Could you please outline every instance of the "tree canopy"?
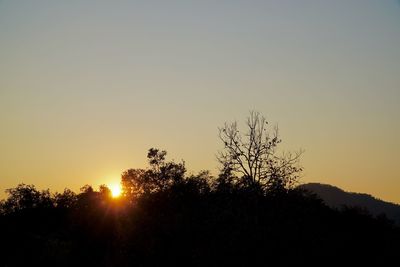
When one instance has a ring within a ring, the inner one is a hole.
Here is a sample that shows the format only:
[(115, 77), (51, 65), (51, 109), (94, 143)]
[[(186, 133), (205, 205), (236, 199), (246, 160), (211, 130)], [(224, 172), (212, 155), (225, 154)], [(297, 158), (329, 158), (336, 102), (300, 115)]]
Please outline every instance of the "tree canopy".
[(400, 248), (400, 229), (385, 217), (374, 217), (364, 210), (356, 208), (333, 209), (327, 206), (314, 194), (295, 186), (302, 168), (297, 164), (301, 153), (278, 154), (277, 147), (280, 142), (277, 128), (270, 129), (265, 119), (253, 111), (247, 121), (247, 132), (241, 133), (236, 123), (226, 124), (219, 131), (224, 148), (219, 155), (221, 171), (215, 177), (208, 171), (201, 171), (196, 174), (188, 174), (184, 162), (167, 161), (167, 151), (151, 148), (147, 154), (148, 166), (144, 168), (131, 168), (122, 173), (121, 180), (123, 195), (119, 198), (112, 198), (111, 191), (105, 184), (96, 189), (89, 185), (83, 186), (78, 194), (66, 188), (62, 193), (52, 193), (48, 190), (39, 190), (33, 185), (20, 184), (7, 190), (8, 198), (0, 203), (0, 247), (1, 259), (0, 266), (237, 266), (313, 266), (364, 265), (385, 266), (397, 260), (397, 253)]
[(227, 123), (219, 129), (219, 137), (224, 146), (223, 150), (219, 152), (218, 159), (222, 167), (223, 172), (231, 172), (238, 176), (239, 179), (235, 179), (236, 184), (246, 187), (259, 187), (266, 192), (276, 192), (286, 190), (292, 188), (299, 179), (299, 175), (303, 169), (299, 165), (299, 161), (302, 151), (294, 153), (288, 152), (278, 155), (277, 150), (278, 146), (281, 142), (277, 125), (270, 130), (269, 124), (265, 118), (257, 112), (252, 111), (246, 121), (246, 130), (243, 134), (239, 129), (237, 122)]

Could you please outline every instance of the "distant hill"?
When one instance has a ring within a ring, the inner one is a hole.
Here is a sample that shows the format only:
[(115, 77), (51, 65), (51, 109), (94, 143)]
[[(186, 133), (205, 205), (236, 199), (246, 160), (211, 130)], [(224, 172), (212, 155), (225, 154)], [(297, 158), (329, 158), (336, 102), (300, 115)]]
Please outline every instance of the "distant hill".
[(359, 207), (367, 209), (372, 215), (377, 216), (383, 213), (390, 219), (396, 222), (396, 224), (400, 225), (400, 205), (384, 201), (376, 198), (368, 194), (359, 193), (347, 192), (337, 187), (330, 185), (326, 184), (314, 183), (308, 183), (300, 186), (300, 188), (306, 189), (317, 194), (327, 205), (336, 208), (340, 208), (344, 206), (353, 207)]

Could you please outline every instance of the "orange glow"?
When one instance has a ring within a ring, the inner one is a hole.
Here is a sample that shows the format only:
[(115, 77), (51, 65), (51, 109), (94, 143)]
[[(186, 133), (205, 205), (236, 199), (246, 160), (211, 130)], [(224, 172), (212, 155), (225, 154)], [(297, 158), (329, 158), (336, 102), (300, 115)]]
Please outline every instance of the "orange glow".
[(122, 191), (121, 186), (120, 184), (113, 184), (109, 186), (110, 190), (111, 190), (111, 194), (113, 198), (116, 198), (120, 196)]

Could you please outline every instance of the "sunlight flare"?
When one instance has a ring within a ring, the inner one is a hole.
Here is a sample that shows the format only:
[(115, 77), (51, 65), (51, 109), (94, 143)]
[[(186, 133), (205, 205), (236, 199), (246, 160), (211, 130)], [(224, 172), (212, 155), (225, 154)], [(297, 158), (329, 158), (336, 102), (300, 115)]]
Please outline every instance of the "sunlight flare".
[(109, 186), (111, 191), (111, 194), (113, 198), (116, 198), (120, 196), (122, 192), (122, 189), (120, 184), (113, 184)]

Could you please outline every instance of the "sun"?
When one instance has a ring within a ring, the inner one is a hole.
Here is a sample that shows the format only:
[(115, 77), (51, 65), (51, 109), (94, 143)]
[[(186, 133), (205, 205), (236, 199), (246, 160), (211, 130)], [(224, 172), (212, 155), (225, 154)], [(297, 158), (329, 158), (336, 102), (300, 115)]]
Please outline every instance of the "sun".
[(111, 190), (111, 194), (113, 198), (117, 198), (121, 195), (122, 191), (121, 186), (120, 184), (113, 184), (109, 186), (110, 190)]

